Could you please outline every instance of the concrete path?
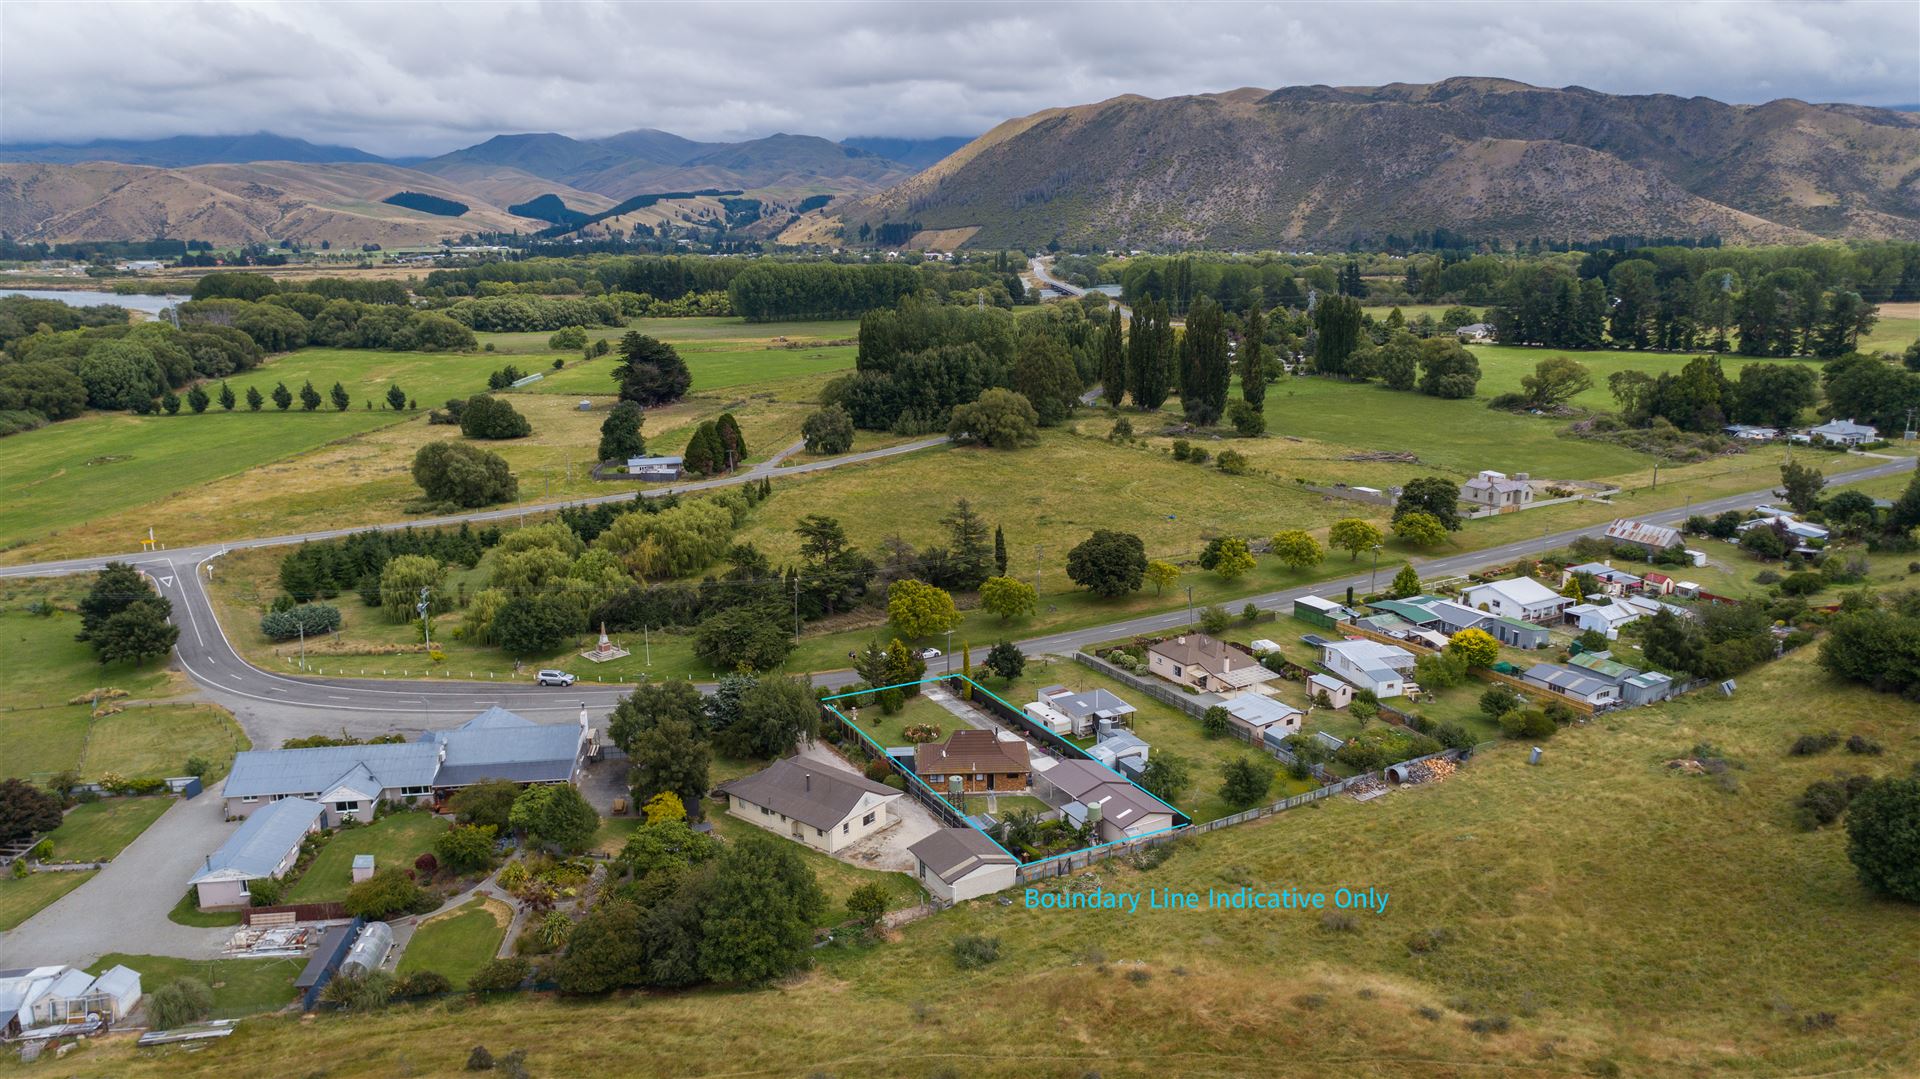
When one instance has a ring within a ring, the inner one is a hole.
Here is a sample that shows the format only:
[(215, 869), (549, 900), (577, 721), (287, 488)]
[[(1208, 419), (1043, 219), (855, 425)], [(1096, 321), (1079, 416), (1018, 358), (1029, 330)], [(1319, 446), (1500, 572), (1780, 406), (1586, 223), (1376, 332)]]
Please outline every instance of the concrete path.
[(197, 928), (176, 924), (167, 918), (205, 857), (229, 837), (239, 824), (224, 821), (224, 804), (218, 788), (172, 806), (93, 878), (11, 931), (0, 934), (0, 967), (63, 964), (86, 965), (106, 953), (154, 954), (186, 958), (216, 958), (237, 927)]

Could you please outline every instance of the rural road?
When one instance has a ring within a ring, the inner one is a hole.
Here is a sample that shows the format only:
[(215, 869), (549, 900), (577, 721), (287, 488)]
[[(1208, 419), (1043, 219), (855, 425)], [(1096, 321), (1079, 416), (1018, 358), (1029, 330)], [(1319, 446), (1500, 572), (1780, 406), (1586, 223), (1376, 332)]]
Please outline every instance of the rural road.
[[(567, 689), (451, 680), (404, 681), (290, 676), (259, 669), (239, 656), (216, 617), (205, 586), (206, 574), (222, 553), (235, 549), (287, 545), (367, 530), (363, 527), (239, 541), (168, 551), (98, 557), (0, 568), (0, 577), (34, 577), (93, 571), (114, 559), (143, 568), (174, 605), (174, 619), (181, 629), (175, 657), (181, 669), (214, 699), (234, 711), (256, 745), (272, 746), (289, 737), (343, 731), (362, 736), (389, 732), (412, 733), (460, 722), (492, 704), (550, 723), (572, 719), (583, 707), (596, 716), (605, 715), (630, 687), (577, 685)], [(1548, 551), (1605, 528), (1598, 524), (1511, 542), (1501, 546), (1413, 562), (1422, 578), (1446, 577)], [(1029, 655), (1068, 653), (1097, 642), (1162, 631), (1188, 624), (1187, 611), (1176, 610), (1018, 641)], [(764, 466), (739, 476), (648, 490), (644, 497), (716, 488), (766, 476), (789, 475), (910, 452), (946, 441), (938, 438), (783, 469)], [(1245, 600), (1264, 610), (1286, 610), (1301, 595), (1368, 591), (1369, 573), (1357, 573), (1350, 577), (1258, 595)], [(1642, 520), (1677, 526), (1688, 513), (1709, 514), (1750, 507), (1774, 497), (1771, 490), (1757, 490), (1641, 515)], [(389, 529), (511, 519), (582, 502), (576, 501), (374, 526)], [(1898, 459), (1835, 475), (1828, 482), (1840, 485), (1912, 470), (1913, 459)], [(851, 671), (816, 674), (818, 684), (838, 687), (855, 680)], [(634, 496), (625, 493), (589, 502), (611, 502)]]

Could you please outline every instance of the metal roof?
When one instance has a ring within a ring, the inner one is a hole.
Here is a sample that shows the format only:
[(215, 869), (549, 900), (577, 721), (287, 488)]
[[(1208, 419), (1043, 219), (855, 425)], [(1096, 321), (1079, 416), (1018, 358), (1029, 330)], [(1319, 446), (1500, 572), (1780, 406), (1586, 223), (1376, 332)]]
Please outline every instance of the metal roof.
[(759, 772), (723, 784), (719, 790), (758, 806), (763, 806), (818, 829), (825, 829), (840, 823), (871, 795), (887, 801), (901, 796), (903, 792), (824, 764), (785, 758)]
[(1503, 599), (1524, 607), (1566, 599), (1543, 584), (1529, 577), (1516, 577), (1471, 585), (1463, 591), (1470, 596), (1476, 591), (1485, 590), (1495, 592)]
[(188, 883), (193, 886), (207, 881), (246, 881), (270, 876), (286, 856), (318, 822), (325, 808), (321, 803), (301, 798), (287, 798), (264, 805), (247, 817), (233, 835), (208, 857), (200, 870)]
[(279, 795), (323, 795), (343, 786), (370, 798), (386, 790), (438, 786), (462, 786), (492, 778), (524, 782), (559, 782), (573, 777), (586, 729), (578, 723), (539, 724), (494, 705), (455, 729), (427, 733), (417, 742), (295, 749), (246, 751), (237, 755), (223, 793), (227, 797), (263, 797)]
[(1606, 538), (1626, 542), (1641, 544), (1663, 549), (1681, 543), (1681, 536), (1677, 529), (1628, 519), (1615, 519), (1605, 531)]
[(323, 794), (348, 773), (363, 765), (384, 788), (431, 786), (439, 766), (439, 746), (429, 742), (416, 742), (295, 749), (243, 751), (237, 754), (223, 792), (226, 797), (254, 797), (284, 794)]
[(936, 830), (909, 846), (908, 851), (944, 882), (952, 883), (981, 867), (993, 865), (1017, 865), (1017, 860), (982, 833), (971, 828), (943, 828)]
[(1098, 688), (1086, 691), (1067, 693), (1063, 686), (1046, 687), (1040, 691), (1040, 699), (1058, 711), (1075, 718), (1080, 718), (1090, 715), (1127, 715), (1136, 711), (1134, 706), (1105, 689)]
[(1529, 668), (1525, 675), (1525, 679), (1549, 686), (1566, 694), (1586, 698), (1612, 688), (1610, 684), (1581, 671), (1555, 664), (1541, 663)]
[(1302, 711), (1276, 698), (1248, 693), (1227, 699), (1222, 706), (1234, 717), (1251, 726), (1258, 728), (1286, 721), (1289, 717), (1303, 715)]

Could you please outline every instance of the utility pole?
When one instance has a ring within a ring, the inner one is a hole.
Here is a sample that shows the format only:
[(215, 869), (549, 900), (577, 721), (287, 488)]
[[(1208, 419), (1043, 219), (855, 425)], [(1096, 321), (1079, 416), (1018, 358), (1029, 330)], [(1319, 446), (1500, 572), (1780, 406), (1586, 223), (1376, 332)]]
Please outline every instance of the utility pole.
[(1044, 548), (1041, 544), (1035, 544), (1036, 558), (1034, 580), (1034, 587), (1037, 595), (1040, 589), (1040, 582), (1041, 566)]
[(650, 640), (650, 626), (643, 626), (643, 638), (645, 653), (645, 660), (647, 668), (651, 669)]
[(297, 623), (297, 628), (299, 632), (300, 644), (300, 659), (299, 666), (302, 671), (306, 671), (306, 664), (304, 652), (304, 623)]
[(429, 618), (431, 589), (423, 586), (420, 590), (416, 609), (421, 619), (423, 631), (423, 639), (429, 652), (431, 651), (430, 628), (430, 622)]
[(1187, 602), (1189, 613), (1189, 628), (1193, 626), (1195, 620), (1194, 618), (1192, 592), (1194, 588), (1190, 585), (1184, 587), (1187, 595)]
[(794, 629), (794, 638), (797, 644), (800, 636), (800, 617), (798, 611), (798, 603), (799, 579), (797, 575), (793, 578), (793, 607)]
[(946, 648), (945, 657), (946, 661), (945, 666), (947, 675), (951, 675), (952, 671), (951, 660), (952, 660), (951, 645), (951, 641), (953, 630), (950, 628), (946, 630)]
[(1377, 573), (1379, 551), (1383, 545), (1381, 544), (1372, 545), (1372, 552), (1373, 558), (1369, 581), (1369, 593), (1376, 591)]

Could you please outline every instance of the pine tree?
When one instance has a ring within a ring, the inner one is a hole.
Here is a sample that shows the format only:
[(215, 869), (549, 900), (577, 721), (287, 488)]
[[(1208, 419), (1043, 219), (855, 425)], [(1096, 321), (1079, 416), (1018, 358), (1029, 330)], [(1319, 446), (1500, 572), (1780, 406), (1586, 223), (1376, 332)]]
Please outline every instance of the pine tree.
[(1124, 343), (1122, 321), (1118, 306), (1110, 308), (1106, 329), (1100, 342), (1100, 375), (1103, 386), (1102, 395), (1110, 406), (1120, 407), (1127, 388), (1128, 360)]
[(1004, 576), (1007, 570), (1008, 558), (1003, 529), (996, 524), (994, 535), (994, 557), (998, 575)]
[(221, 407), (224, 411), (232, 411), (236, 405), (236, 397), (230, 387), (223, 380), (218, 400)]
[(391, 384), (386, 394), (386, 400), (389, 408), (394, 411), (404, 411), (407, 399), (406, 394), (397, 384)]
[(350, 406), (350, 397), (348, 393), (340, 382), (335, 382), (331, 388), (330, 397), (333, 405), (337, 411), (344, 411)]
[(1266, 390), (1264, 351), (1264, 320), (1259, 303), (1255, 302), (1249, 309), (1245, 317), (1245, 330), (1238, 359), (1242, 398), (1256, 410), (1263, 409)]

